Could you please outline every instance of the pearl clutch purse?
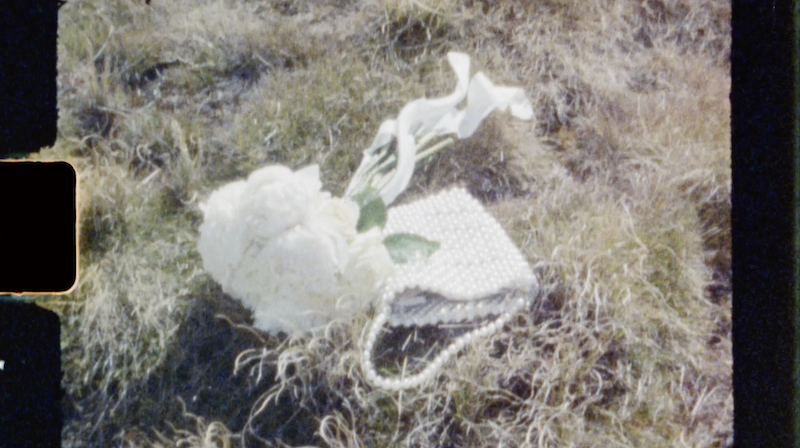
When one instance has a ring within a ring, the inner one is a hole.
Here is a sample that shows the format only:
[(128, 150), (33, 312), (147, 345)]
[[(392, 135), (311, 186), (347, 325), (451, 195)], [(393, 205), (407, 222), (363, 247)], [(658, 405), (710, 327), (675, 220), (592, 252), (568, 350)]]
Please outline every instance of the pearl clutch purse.
[[(384, 235), (403, 233), (414, 234), (439, 243), (440, 247), (427, 258), (399, 265), (394, 275), (387, 280), (381, 292), (377, 314), (367, 334), (363, 347), (363, 361), (367, 379), (378, 387), (397, 390), (416, 386), (432, 378), (441, 366), (454, 354), (472, 340), (496, 332), (516, 312), (529, 305), (539, 293), (539, 282), (523, 256), (501, 227), (465, 189), (455, 188), (412, 203), (389, 208)], [(438, 354), (418, 373), (393, 379), (380, 376), (372, 359), (372, 353), (384, 325), (391, 327), (437, 326), (472, 322), (472, 329), (458, 337)]]

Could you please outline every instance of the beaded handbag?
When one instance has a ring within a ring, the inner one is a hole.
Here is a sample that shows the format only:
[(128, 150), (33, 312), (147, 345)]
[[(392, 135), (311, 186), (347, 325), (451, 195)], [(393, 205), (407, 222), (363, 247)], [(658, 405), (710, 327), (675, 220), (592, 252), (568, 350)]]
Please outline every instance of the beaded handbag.
[[(513, 313), (531, 304), (540, 291), (537, 278), (522, 255), (501, 227), (465, 189), (455, 188), (409, 204), (390, 208), (384, 234), (414, 234), (440, 243), (440, 247), (427, 258), (399, 265), (396, 273), (388, 279), (382, 290), (376, 316), (371, 325), (363, 345), (363, 364), (368, 381), (379, 387), (397, 390), (416, 386), (432, 378), (446, 361), (474, 338), (486, 336), (500, 329)], [(404, 327), (441, 326), (450, 324), (466, 324), (469, 328), (433, 357), (426, 367), (413, 374), (396, 378), (387, 378), (378, 373), (373, 358), (376, 342), (384, 327)]]

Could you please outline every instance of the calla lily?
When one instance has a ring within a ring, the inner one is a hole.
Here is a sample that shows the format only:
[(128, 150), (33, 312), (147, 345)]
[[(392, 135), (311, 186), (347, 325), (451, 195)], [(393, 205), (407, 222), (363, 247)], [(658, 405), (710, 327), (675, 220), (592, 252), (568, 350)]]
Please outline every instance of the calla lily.
[[(458, 138), (467, 138), (473, 134), (483, 119), (493, 111), (510, 109), (512, 115), (521, 119), (531, 119), (534, 112), (522, 88), (495, 86), (484, 74), (478, 73), (469, 81), (470, 58), (466, 54), (451, 52), (448, 56), (448, 60), (458, 79), (455, 91), (446, 97), (435, 99), (422, 98), (409, 102), (401, 111), (396, 120), (392, 119), (383, 122), (370, 147), (365, 150), (362, 162), (347, 189), (346, 196), (353, 197), (373, 189), (388, 207), (409, 184), (416, 162), (449, 144), (452, 140), (444, 142), (422, 151), (435, 137), (453, 135)], [(397, 155), (388, 153), (393, 139), (397, 139)], [(466, 97), (467, 103), (464, 109), (456, 108)]]

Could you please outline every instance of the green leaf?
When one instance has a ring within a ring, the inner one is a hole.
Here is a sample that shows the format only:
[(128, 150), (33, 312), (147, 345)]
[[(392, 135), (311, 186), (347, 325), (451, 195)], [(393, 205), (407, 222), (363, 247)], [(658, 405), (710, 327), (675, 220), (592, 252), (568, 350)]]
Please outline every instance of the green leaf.
[(364, 232), (376, 226), (383, 227), (387, 220), (387, 209), (383, 201), (380, 196), (361, 206), (359, 218), (357, 225), (357, 231), (360, 233)]
[(395, 263), (399, 264), (426, 259), (440, 247), (440, 243), (435, 241), (428, 240), (418, 235), (406, 233), (396, 233), (386, 237), (383, 242), (390, 256)]
[(362, 208), (367, 204), (372, 201), (379, 196), (378, 190), (373, 187), (369, 186), (368, 187), (351, 197), (352, 200), (358, 204)]

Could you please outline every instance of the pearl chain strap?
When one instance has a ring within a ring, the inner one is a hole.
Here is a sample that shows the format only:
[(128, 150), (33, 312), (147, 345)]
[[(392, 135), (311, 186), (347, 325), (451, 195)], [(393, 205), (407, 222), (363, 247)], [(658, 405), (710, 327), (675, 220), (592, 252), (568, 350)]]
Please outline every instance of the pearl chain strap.
[[(388, 220), (384, 230), (385, 235), (396, 233), (412, 233), (440, 243), (440, 248), (425, 260), (399, 265), (395, 275), (387, 281), (382, 291), (378, 310), (363, 344), (363, 365), (367, 380), (378, 387), (391, 390), (399, 390), (417, 386), (432, 379), (449, 358), (475, 339), (487, 336), (501, 329), (514, 313), (529, 305), (539, 292), (538, 281), (522, 255), (501, 227), (465, 189), (456, 188), (416, 202), (389, 209)], [(458, 338), (434, 357), (421, 372), (395, 379), (385, 378), (378, 373), (371, 356), (383, 326), (419, 326), (457, 323), (490, 319)]]

